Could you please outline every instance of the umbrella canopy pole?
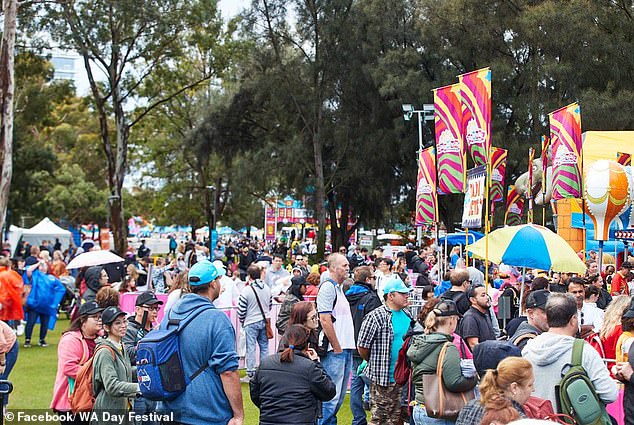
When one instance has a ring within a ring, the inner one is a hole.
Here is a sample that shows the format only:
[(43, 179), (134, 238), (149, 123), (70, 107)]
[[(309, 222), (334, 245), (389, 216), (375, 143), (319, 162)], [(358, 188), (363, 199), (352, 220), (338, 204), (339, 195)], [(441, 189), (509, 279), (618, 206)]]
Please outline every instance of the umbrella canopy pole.
[[(436, 267), (437, 269), (437, 282), (440, 286), (442, 277), (441, 268), (442, 250), (438, 246), (438, 258)], [(436, 244), (438, 244), (439, 238), (439, 222), (436, 221), (434, 224), (435, 228), (436, 240)], [(445, 244), (447, 238), (445, 236)]]
[[(469, 228), (466, 228), (465, 231), (465, 248), (466, 248), (467, 245), (469, 245)], [(469, 257), (468, 253), (465, 249), (465, 266), (468, 267), (469, 265)]]
[(449, 264), (447, 262), (447, 256), (448, 258), (447, 251), (448, 247), (447, 246), (447, 236), (445, 236), (445, 263), (443, 266), (442, 271), (443, 269), (442, 275), (443, 273), (443, 278), (445, 277), (445, 273), (447, 273), (447, 269), (449, 266)]
[(522, 281), (520, 289), (519, 312), (519, 316), (522, 316), (523, 312), (523, 307), (524, 290), (526, 278), (526, 267), (523, 267), (523, 274)]

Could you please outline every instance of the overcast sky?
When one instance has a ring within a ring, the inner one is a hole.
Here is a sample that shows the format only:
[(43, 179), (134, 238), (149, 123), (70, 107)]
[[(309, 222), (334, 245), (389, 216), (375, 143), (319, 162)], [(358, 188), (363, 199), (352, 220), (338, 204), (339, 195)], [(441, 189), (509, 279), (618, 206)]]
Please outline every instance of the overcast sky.
[(233, 17), (243, 9), (249, 6), (250, 2), (249, 0), (219, 0), (219, 7), (222, 12), (223, 17), (226, 18)]

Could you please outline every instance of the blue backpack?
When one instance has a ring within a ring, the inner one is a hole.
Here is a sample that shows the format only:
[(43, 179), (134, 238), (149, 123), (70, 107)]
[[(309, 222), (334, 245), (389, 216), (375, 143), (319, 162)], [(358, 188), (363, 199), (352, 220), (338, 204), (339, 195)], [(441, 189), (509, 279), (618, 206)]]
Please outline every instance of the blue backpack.
[(180, 350), (179, 333), (196, 317), (203, 312), (212, 308), (212, 306), (201, 308), (182, 320), (170, 319), (168, 314), (168, 322), (166, 328), (151, 331), (139, 342), (136, 355), (137, 375), (139, 385), (142, 396), (149, 400), (162, 401), (174, 400), (185, 391), (187, 385), (209, 366), (205, 363), (189, 377), (185, 374)]

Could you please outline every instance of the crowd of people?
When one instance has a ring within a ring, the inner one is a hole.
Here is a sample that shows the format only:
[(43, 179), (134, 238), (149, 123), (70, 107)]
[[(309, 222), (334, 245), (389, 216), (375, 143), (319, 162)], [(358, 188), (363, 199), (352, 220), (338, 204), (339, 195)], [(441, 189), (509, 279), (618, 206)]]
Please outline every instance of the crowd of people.
[[(245, 419), (240, 383), (249, 383), (251, 400), (259, 408), (261, 424), (336, 424), (339, 410), (350, 409), (353, 424), (505, 424), (521, 418), (553, 419), (562, 406), (556, 389), (576, 353), (576, 340), (583, 340), (580, 361), (606, 417), (605, 406), (616, 400), (623, 385), (626, 425), (634, 424), (634, 387), (630, 382), (634, 360), (634, 305), (630, 296), (633, 275), (630, 261), (598, 268), (596, 254), (588, 253), (586, 275), (529, 271), (522, 274), (513, 267), (490, 264), (488, 278), (482, 263), (464, 257), (455, 249), (444, 259), (433, 246), (417, 248), (409, 244), (393, 258), (384, 257), (381, 249), (369, 250), (360, 246), (342, 247), (311, 265), (302, 243), (270, 246), (254, 240), (222, 240), (211, 250), (192, 242), (171, 242), (168, 256), (154, 256), (144, 243), (125, 254), (126, 263), (67, 270), (68, 253), (42, 246), (25, 247), (29, 255), (19, 260), (0, 259), (0, 379), (7, 379), (18, 355), (17, 329), (24, 323), (24, 348), (30, 348), (35, 324), (40, 322), (39, 345), (46, 348), (46, 334), (57, 313), (50, 308), (56, 301), (70, 304), (71, 323), (58, 344), (58, 367), (51, 408), (58, 413), (72, 412), (73, 388), (81, 367), (91, 360), (95, 412), (133, 412), (138, 423), (159, 423), (143, 416), (153, 412), (173, 412), (172, 423), (242, 424)], [(136, 378), (137, 345), (154, 329), (166, 329), (173, 321), (192, 320), (179, 335), (184, 372), (191, 378), (182, 394), (172, 400), (153, 401), (145, 396)], [(137, 292), (133, 314), (120, 310), (121, 293)], [(245, 347), (241, 347), (225, 309), (234, 310), (241, 325)], [(104, 422), (103, 415), (86, 419), (75, 415), (69, 423)], [(274, 327), (281, 336), (276, 352), (268, 352)], [(54, 288), (55, 297), (42, 300), (42, 288)], [(245, 361), (246, 373), (241, 380), (238, 370), (241, 356)], [(163, 321), (157, 322), (160, 307), (164, 307)], [(349, 404), (343, 407), (349, 389)]]

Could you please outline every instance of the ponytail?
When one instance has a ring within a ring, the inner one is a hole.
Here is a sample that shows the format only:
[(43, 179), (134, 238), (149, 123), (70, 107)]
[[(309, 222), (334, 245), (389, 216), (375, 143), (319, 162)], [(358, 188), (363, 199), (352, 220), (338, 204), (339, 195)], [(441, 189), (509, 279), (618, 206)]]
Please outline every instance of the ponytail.
[(304, 350), (307, 348), (309, 335), (310, 331), (305, 326), (298, 324), (293, 324), (288, 327), (283, 337), (283, 343), (284, 349), (280, 355), (280, 360), (283, 362), (287, 362), (292, 363), (294, 360), (294, 350)]
[(479, 389), (481, 393), (481, 404), (485, 406), (491, 403), (495, 404), (499, 402), (498, 398), (505, 399), (504, 395), (506, 391), (513, 382), (523, 386), (527, 385), (530, 380), (533, 376), (533, 369), (531, 363), (526, 359), (519, 357), (507, 357), (500, 362), (496, 369), (488, 369), (481, 381)]
[(515, 409), (511, 403), (511, 401), (502, 395), (499, 395), (489, 400), (485, 405), (485, 412), (480, 423), (482, 425), (498, 424), (505, 425), (520, 418), (519, 412)]

